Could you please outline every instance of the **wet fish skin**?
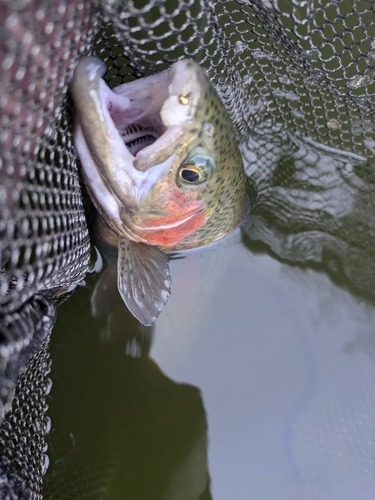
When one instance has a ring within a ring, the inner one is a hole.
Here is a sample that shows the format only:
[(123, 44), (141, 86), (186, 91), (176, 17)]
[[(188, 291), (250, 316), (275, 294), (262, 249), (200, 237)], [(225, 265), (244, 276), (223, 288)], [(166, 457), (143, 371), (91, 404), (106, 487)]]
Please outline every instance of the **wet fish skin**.
[[(75, 145), (82, 164), (83, 176), (91, 198), (105, 224), (99, 222), (97, 230), (104, 240), (119, 247), (118, 269), (120, 294), (134, 315), (145, 325), (151, 325), (165, 305), (170, 292), (170, 281), (167, 252), (208, 244), (222, 237), (240, 224), (246, 207), (245, 172), (230, 117), (214, 88), (199, 65), (191, 60), (181, 60), (162, 73), (117, 87), (111, 91), (102, 80), (105, 68), (99, 59), (86, 56), (80, 60), (74, 73), (71, 89), (76, 111), (75, 128)], [(140, 148), (137, 141), (150, 142)], [(124, 246), (124, 237), (129, 241)], [(148, 133), (155, 136), (150, 140)], [(148, 300), (140, 299), (140, 294)]]

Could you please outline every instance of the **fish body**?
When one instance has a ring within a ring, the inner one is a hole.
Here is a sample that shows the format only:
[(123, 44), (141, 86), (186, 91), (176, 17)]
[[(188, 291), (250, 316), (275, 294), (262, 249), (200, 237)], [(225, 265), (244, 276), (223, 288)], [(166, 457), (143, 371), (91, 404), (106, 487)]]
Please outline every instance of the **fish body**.
[(240, 224), (246, 208), (245, 172), (230, 117), (216, 91), (199, 65), (191, 60), (181, 60), (160, 73), (110, 89), (102, 78), (106, 70), (104, 63), (96, 58), (87, 56), (79, 60), (72, 79), (71, 88), (75, 109), (74, 143), (82, 165), (83, 177), (90, 196), (100, 215), (97, 231), (105, 241), (118, 245), (118, 287), (121, 295), (133, 314), (144, 324), (152, 324), (164, 306), (170, 293), (170, 279), (167, 252), (186, 249), (208, 244), (222, 237)]

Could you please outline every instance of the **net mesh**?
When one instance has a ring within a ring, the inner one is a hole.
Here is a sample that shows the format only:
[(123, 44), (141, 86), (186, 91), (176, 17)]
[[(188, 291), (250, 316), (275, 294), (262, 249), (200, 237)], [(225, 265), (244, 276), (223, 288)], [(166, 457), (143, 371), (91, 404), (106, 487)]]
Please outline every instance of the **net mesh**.
[(75, 159), (71, 143), (71, 122), (64, 110), (67, 88), (74, 63), (80, 53), (90, 42), (97, 20), (84, 6), (83, 2), (71, 2), (69, 7), (62, 2), (33, 2), (0, 3), (0, 14), (4, 24), (0, 48), (2, 59), (2, 76), (0, 81), (1, 105), (0, 223), (1, 242), (0, 247), (0, 313), (12, 312), (39, 290), (65, 289), (84, 277), (89, 259), (89, 244)]
[[(11, 409), (7, 414), (0, 430), (0, 490), (1, 498), (8, 500), (41, 499), (42, 478), (49, 460), (46, 455), (45, 436), (49, 429), (50, 423), (46, 414), (47, 407), (46, 398), (51, 386), (47, 376), (50, 370), (50, 363), (48, 351), (48, 338), (40, 345), (37, 353), (31, 359), (25, 372), (19, 376), (18, 383)], [(49, 334), (50, 325), (45, 325), (44, 332)]]
[(15, 380), (27, 364), (27, 371), (19, 379), (17, 397), (3, 425), (1, 475), (5, 498), (38, 498), (40, 491), (45, 426), (19, 426), (32, 398), (38, 421), (44, 418), (45, 404), (43, 398), (48, 361), (47, 343), (34, 355), (41, 331), (45, 336), (54, 322), (54, 306), (47, 298), (67, 291), (85, 277), (90, 261), (90, 247), (76, 157), (71, 138), (71, 102), (66, 92), (76, 60), (83, 54), (96, 54), (105, 61), (109, 70), (105, 77), (110, 86), (162, 70), (181, 57), (193, 58), (206, 69), (230, 113), (242, 148), (250, 184), (253, 217), (245, 230), (248, 246), (259, 244), (282, 259), (320, 266), (335, 280), (342, 270), (347, 278), (345, 285), (373, 301), (375, 288), (372, 242), (375, 234), (374, 212), (375, 6), (370, 0), (258, 0), (236, 1), (189, 0), (83, 1), (0, 0), (0, 63), (0, 149), (0, 365), (2, 414), (9, 409)]

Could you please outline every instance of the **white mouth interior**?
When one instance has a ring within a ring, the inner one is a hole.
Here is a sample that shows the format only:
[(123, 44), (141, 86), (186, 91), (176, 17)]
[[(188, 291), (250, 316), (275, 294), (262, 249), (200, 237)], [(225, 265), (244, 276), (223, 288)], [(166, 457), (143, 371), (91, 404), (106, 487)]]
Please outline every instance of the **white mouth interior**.
[(107, 107), (112, 120), (130, 154), (134, 157), (140, 151), (145, 148), (152, 145), (165, 133), (167, 129), (162, 120), (160, 112), (164, 103), (169, 98), (169, 87), (171, 78), (169, 70), (137, 81), (124, 84), (110, 91), (107, 97)]

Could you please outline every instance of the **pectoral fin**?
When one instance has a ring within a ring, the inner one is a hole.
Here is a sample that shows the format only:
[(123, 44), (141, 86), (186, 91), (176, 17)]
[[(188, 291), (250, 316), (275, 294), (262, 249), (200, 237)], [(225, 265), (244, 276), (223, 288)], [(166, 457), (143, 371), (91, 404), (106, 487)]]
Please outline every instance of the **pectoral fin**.
[(118, 289), (121, 296), (130, 311), (140, 322), (146, 326), (151, 326), (155, 321), (166, 304), (170, 294), (170, 290), (171, 280), (167, 255), (156, 247), (141, 243), (136, 243), (124, 238), (119, 241), (118, 248)]

